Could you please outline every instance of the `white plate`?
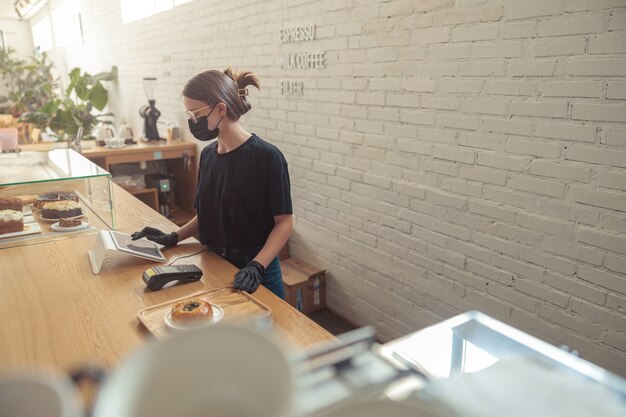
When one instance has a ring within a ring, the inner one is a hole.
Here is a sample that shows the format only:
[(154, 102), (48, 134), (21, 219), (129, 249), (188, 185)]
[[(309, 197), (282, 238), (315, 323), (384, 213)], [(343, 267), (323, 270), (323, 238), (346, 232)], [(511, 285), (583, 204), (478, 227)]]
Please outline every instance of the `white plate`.
[[(40, 219), (44, 221), (51, 222), (59, 222), (60, 218), (51, 219), (42, 217), (40, 215)], [(77, 216), (69, 217), (64, 218), (69, 220), (82, 218), (84, 215), (84, 213), (81, 214)]]
[(110, 145), (105, 145), (105, 148), (112, 149), (116, 149), (123, 148), (127, 145), (123, 144), (120, 144), (122, 145), (114, 145), (116, 146)]
[(76, 231), (88, 228), (90, 224), (86, 221), (81, 221), (81, 224), (77, 226), (69, 227), (61, 227), (59, 222), (54, 223), (51, 227), (52, 230), (58, 232), (65, 232)]
[(173, 320), (171, 314), (171, 310), (166, 314), (164, 320), (167, 327), (174, 330), (188, 330), (195, 329), (203, 327), (214, 324), (218, 322), (223, 318), (224, 314), (222, 308), (216, 305), (212, 305), (213, 315), (212, 319), (205, 322), (197, 323), (185, 324), (177, 323)]

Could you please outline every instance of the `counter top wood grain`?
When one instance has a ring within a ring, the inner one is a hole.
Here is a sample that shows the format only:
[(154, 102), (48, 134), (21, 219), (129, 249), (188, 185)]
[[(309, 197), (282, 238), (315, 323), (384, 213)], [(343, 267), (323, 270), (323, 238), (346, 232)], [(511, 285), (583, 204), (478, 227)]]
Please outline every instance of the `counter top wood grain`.
[[(203, 279), (195, 283), (172, 287), (156, 292), (148, 292), (141, 278), (142, 272), (156, 263), (122, 254), (107, 261), (98, 275), (92, 273), (87, 254), (95, 242), (95, 234), (89, 234), (61, 240), (0, 250), (0, 370), (42, 367), (64, 370), (94, 362), (108, 367), (113, 366), (151, 337), (135, 316), (141, 309), (200, 291), (231, 285), (236, 268), (213, 252), (203, 252), (180, 260), (175, 263), (195, 263), (204, 271)], [(275, 334), (284, 341), (287, 349), (300, 350), (333, 339), (332, 335), (261, 286), (253, 296), (272, 309)], [(114, 193), (118, 230), (128, 234), (148, 224), (168, 231), (175, 230), (176, 226), (115, 185)], [(177, 246), (163, 251), (168, 263), (177, 257), (197, 253), (205, 248), (194, 239), (188, 239)]]

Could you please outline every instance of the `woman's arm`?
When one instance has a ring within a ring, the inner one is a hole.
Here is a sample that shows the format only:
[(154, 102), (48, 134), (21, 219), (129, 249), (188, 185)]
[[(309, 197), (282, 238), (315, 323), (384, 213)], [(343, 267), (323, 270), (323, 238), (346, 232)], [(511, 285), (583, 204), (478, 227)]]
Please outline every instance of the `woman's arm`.
[(183, 226), (176, 232), (178, 235), (178, 242), (182, 241), (194, 235), (198, 232), (198, 220), (196, 215), (187, 223)]
[(266, 242), (261, 250), (254, 259), (256, 261), (260, 263), (266, 268), (278, 254), (289, 238), (293, 229), (293, 214), (286, 214), (284, 215), (274, 216), (274, 220), (275, 224), (266, 241)]

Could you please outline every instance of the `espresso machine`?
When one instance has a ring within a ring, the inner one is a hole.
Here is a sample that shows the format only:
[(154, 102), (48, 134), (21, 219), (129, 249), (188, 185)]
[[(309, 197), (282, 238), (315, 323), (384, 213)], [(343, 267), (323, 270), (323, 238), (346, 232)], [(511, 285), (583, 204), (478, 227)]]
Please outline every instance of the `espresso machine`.
[(166, 140), (160, 137), (157, 126), (157, 121), (161, 114), (161, 113), (155, 106), (156, 99), (157, 78), (152, 77), (148, 77), (143, 79), (143, 84), (145, 93), (149, 103), (150, 104), (141, 106), (139, 113), (144, 120), (144, 139), (149, 141), (152, 140)]

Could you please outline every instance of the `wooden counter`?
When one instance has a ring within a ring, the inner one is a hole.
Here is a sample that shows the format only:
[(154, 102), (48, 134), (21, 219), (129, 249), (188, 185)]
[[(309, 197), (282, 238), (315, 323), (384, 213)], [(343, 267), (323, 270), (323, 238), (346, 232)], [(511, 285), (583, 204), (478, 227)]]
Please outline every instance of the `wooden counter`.
[[(215, 254), (206, 252), (181, 260), (176, 263), (196, 263), (205, 274), (199, 282), (174, 287), (155, 292), (147, 292), (141, 277), (142, 271), (157, 263), (128, 256), (120, 255), (104, 265), (100, 274), (93, 275), (86, 252), (94, 245), (95, 233), (72, 238), (0, 250), (0, 371), (44, 366), (64, 370), (88, 363), (95, 363), (109, 367), (116, 364), (126, 355), (152, 337), (138, 321), (135, 314), (143, 308), (204, 290), (232, 284), (235, 267)], [(285, 341), (288, 349), (301, 350), (332, 339), (332, 335), (261, 286), (253, 295), (273, 310), (274, 332)], [(177, 227), (119, 187), (114, 186), (118, 230), (129, 234), (148, 224), (169, 232)], [(194, 239), (189, 239), (177, 246), (163, 251), (168, 263), (178, 256), (192, 254), (205, 248)]]

